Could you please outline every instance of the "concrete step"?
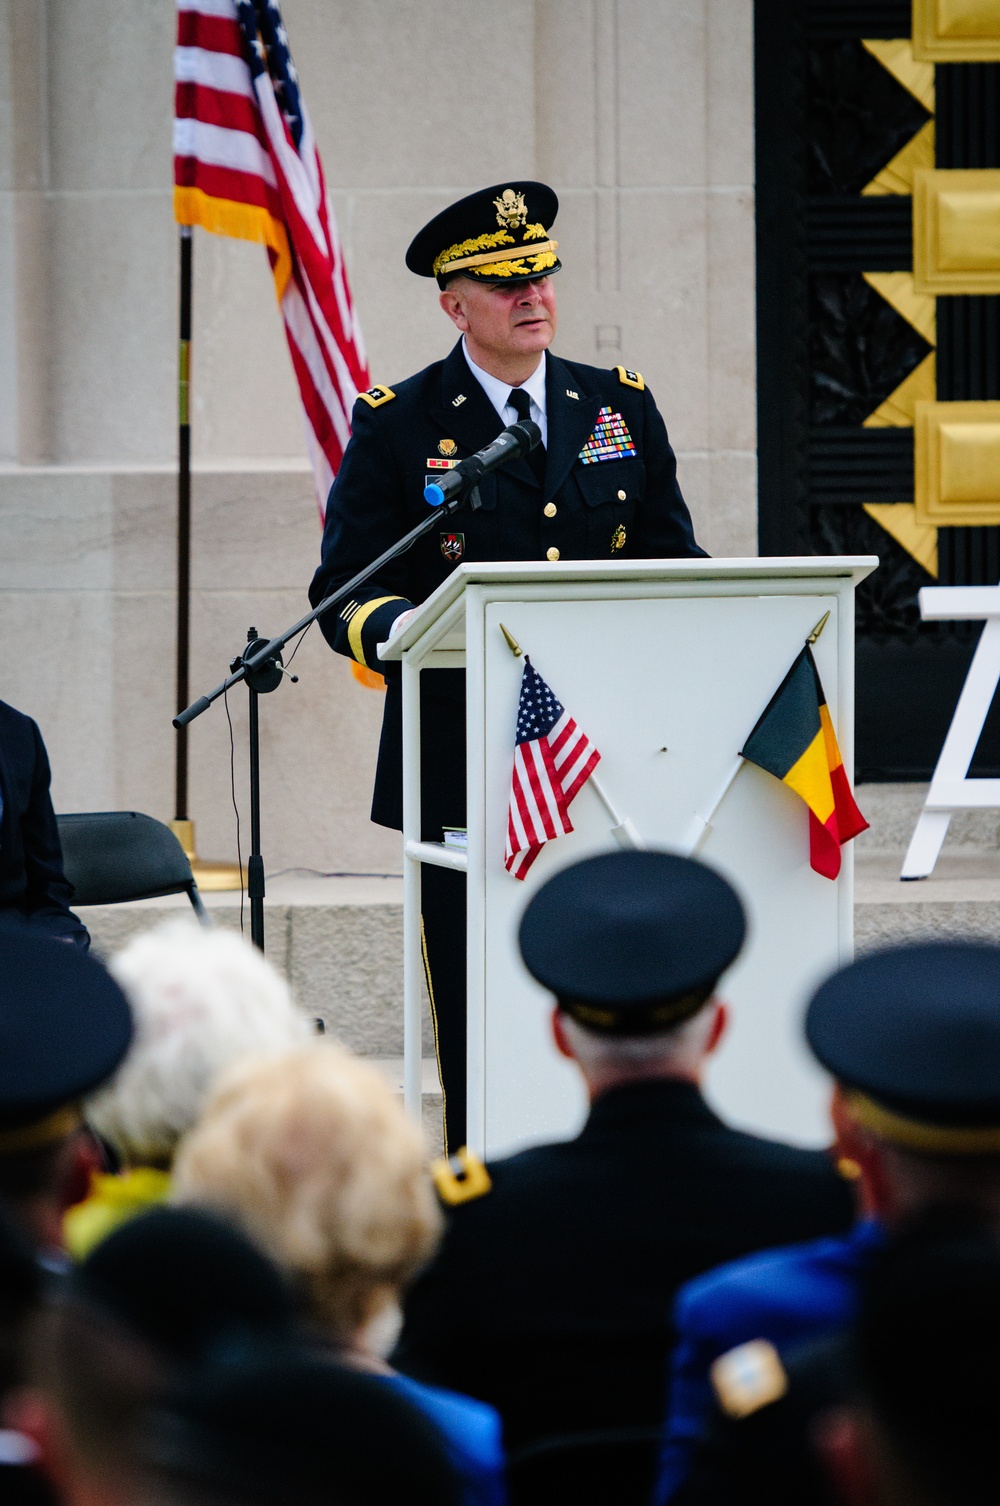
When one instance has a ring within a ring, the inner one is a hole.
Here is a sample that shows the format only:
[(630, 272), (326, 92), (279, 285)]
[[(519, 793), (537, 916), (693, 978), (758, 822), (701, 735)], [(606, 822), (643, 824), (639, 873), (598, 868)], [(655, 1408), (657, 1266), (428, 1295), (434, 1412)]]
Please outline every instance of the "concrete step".
[(858, 952), (893, 942), (936, 936), (959, 935), (1000, 941), (1000, 851), (986, 852), (971, 847), (943, 852), (930, 878), (906, 882), (899, 879), (900, 853), (859, 852), (856, 867), (855, 908), (855, 939)]

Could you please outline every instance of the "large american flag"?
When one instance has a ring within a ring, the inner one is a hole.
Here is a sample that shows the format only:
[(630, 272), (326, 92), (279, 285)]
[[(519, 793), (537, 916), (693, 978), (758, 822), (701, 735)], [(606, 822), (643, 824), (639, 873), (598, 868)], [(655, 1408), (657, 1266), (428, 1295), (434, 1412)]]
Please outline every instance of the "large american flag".
[(504, 865), (517, 878), (523, 879), (546, 841), (574, 831), (567, 808), (599, 762), (601, 754), (561, 704), (526, 656), (520, 691)]
[(178, 0), (178, 43), (175, 55), (175, 217), (180, 223), (266, 244), (302, 402), (307, 442), (321, 513), (349, 437), (351, 412), (357, 392), (370, 386), (367, 361), (317, 149), (276, 0)]

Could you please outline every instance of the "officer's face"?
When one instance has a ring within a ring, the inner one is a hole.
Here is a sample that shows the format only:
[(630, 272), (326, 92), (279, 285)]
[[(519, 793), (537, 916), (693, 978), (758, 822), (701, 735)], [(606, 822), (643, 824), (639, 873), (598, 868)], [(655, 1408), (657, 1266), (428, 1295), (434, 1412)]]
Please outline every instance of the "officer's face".
[(552, 278), (545, 277), (512, 285), (479, 283), (467, 278), (457, 278), (441, 293), (441, 306), (467, 338), (473, 358), (487, 370), (493, 365), (506, 366), (509, 362), (540, 354), (552, 343), (557, 325), (555, 292)]

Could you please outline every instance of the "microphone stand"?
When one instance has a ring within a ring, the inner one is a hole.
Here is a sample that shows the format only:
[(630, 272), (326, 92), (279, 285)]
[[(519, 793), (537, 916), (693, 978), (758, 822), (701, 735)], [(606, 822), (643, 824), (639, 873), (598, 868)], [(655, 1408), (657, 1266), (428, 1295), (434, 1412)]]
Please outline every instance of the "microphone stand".
[(283, 667), (281, 649), (322, 615), (349, 597), (385, 565), (410, 549), (421, 537), (438, 527), (441, 519), (468, 505), (475, 511), (481, 503), (477, 479), (473, 476), (458, 494), (431, 510), (425, 519), (340, 588), (326, 597), (309, 613), (285, 631), (268, 640), (259, 636), (255, 627), (249, 629), (247, 646), (231, 662), (229, 676), (211, 691), (195, 700), (172, 720), (175, 728), (184, 728), (205, 712), (212, 703), (241, 681), (246, 681), (249, 693), (249, 774), (251, 817), (251, 849), (247, 865), (247, 889), (250, 905), (252, 943), (263, 951), (265, 879), (260, 830), (259, 696), (276, 690), (284, 673), (295, 683), (298, 678)]

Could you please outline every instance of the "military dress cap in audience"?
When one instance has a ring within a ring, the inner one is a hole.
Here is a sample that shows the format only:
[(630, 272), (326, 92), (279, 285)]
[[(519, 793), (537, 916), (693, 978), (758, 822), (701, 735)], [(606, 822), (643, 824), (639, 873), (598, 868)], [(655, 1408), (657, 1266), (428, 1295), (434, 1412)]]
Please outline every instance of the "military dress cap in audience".
[(847, 1404), (823, 1418), (818, 1443), (843, 1506), (987, 1506), (997, 1500), (1000, 1465), (997, 1418), (1000, 1408), (1000, 1247), (994, 1234), (962, 1210), (943, 1207), (906, 1228), (876, 1254), (862, 1284), (857, 1317), (846, 1346), (850, 1355)]
[(85, 926), (69, 907), (75, 889), (65, 876), (59, 833), (50, 793), (50, 766), (39, 727), (31, 718), (0, 700), (0, 918), (23, 922), (38, 934), (88, 949), (90, 938)]
[[(813, 1403), (831, 1391), (818, 1346), (811, 1362), (788, 1360), (796, 1348), (844, 1330), (854, 1314), (861, 1279), (888, 1229), (942, 1201), (967, 1204), (1000, 1229), (1000, 946), (974, 941), (928, 941), (873, 952), (837, 972), (818, 989), (808, 1009), (805, 1032), (816, 1058), (835, 1078), (832, 1113), (841, 1160), (856, 1179), (861, 1217), (849, 1234), (746, 1258), (694, 1281), (679, 1295), (675, 1315), (678, 1330), (659, 1501), (699, 1503), (799, 1500), (803, 1486), (790, 1461), (803, 1456), (789, 1436), (808, 1427)], [(759, 1442), (766, 1430), (784, 1431), (784, 1494)], [(778, 1419), (757, 1416), (763, 1409), (781, 1405)]]
[(130, 999), (135, 1019), (135, 1041), (116, 1076), (85, 1104), (87, 1121), (114, 1151), (122, 1173), (97, 1177), (89, 1198), (66, 1217), (66, 1242), (77, 1259), (120, 1222), (167, 1197), (171, 1162), (178, 1139), (195, 1121), (218, 1074), (241, 1057), (267, 1051), (283, 1051), (309, 1038), (312, 1026), (294, 1003), (286, 982), (258, 950), (231, 931), (205, 929), (187, 920), (173, 920), (135, 937), (110, 963), (110, 971)]
[(320, 1355), (286, 1348), (252, 1348), (221, 1355), (189, 1375), (151, 1411), (139, 1445), (155, 1487), (155, 1506), (405, 1506), (459, 1506), (463, 1496), (443, 1439), (434, 1424), (406, 1397), (374, 1377)]
[(4, 926), (0, 935), (0, 1196), (37, 1249), (46, 1256), (58, 1255), (62, 1248), (62, 1221), (66, 1208), (85, 1194), (90, 1174), (98, 1159), (91, 1137), (84, 1131), (79, 1102), (115, 1072), (132, 1040), (132, 1014), (122, 989), (99, 963), (82, 952), (21, 926)]
[(710, 1109), (701, 1093), (701, 1069), (725, 1028), (726, 1010), (716, 994), (719, 979), (738, 956), (746, 930), (742, 903), (726, 879), (702, 862), (659, 852), (616, 852), (578, 862), (554, 875), (529, 901), (520, 930), (520, 946), (528, 969), (557, 998), (552, 1025), (558, 1049), (578, 1065), (592, 1104), (582, 1133), (567, 1143), (541, 1145), (484, 1167), (467, 1154), (438, 1173), (449, 1222), (440, 1254), (409, 1294), (396, 1362), (410, 1374), (490, 1400), (503, 1415), (508, 1449), (557, 1434), (614, 1428), (656, 1428), (662, 1419), (665, 1366), (672, 1339), (669, 1310), (675, 1289), (693, 1275), (748, 1250), (845, 1227), (851, 1216), (850, 1194), (823, 1155), (763, 1140), (728, 1127)]
[(447, 1438), (468, 1506), (498, 1506), (505, 1498), (500, 1421), (491, 1407), (439, 1387), (421, 1384), (393, 1371), (383, 1359), (397, 1333), (400, 1296), (435, 1249), (442, 1221), (424, 1165), (423, 1136), (379, 1073), (331, 1042), (320, 1040), (296, 1051), (237, 1064), (219, 1083), (198, 1124), (182, 1142), (175, 1161), (173, 1197), (180, 1203), (212, 1208), (236, 1222), (297, 1280), (309, 1318), (344, 1362), (368, 1370), (431, 1417)]
[(133, 1218), (110, 1235), (54, 1289), (33, 1340), (33, 1389), (21, 1396), (13, 1414), (39, 1446), (44, 1466), (67, 1500), (134, 1501), (144, 1487), (144, 1469), (137, 1442), (145, 1411), (189, 1367), (202, 1363), (218, 1346), (290, 1340), (294, 1336), (296, 1309), (287, 1281), (269, 1259), (239, 1231), (207, 1212), (159, 1207)]

